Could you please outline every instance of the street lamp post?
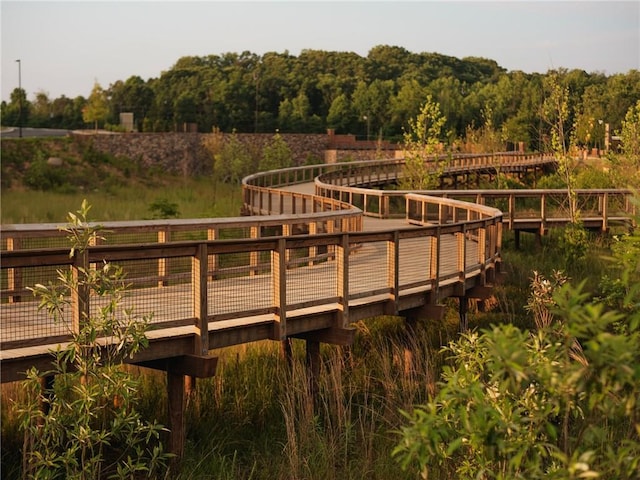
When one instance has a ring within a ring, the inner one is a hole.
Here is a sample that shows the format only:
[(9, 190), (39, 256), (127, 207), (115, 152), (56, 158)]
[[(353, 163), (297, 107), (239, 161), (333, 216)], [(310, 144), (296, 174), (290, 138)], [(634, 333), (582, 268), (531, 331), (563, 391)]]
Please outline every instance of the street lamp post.
[(370, 135), (370, 120), (369, 115), (364, 115), (362, 119), (366, 121), (367, 133), (367, 141), (369, 141)]
[(21, 60), (17, 58), (16, 62), (18, 63), (19, 83), (19, 114), (18, 119), (19, 137), (22, 138), (22, 99), (21, 76)]
[(598, 151), (598, 156), (600, 156), (600, 151), (602, 147), (602, 138), (604, 137), (604, 133), (601, 135), (600, 136), (601, 130), (600, 132), (601, 127), (603, 124), (603, 120), (601, 119), (598, 120), (598, 125), (600, 126), (598, 130), (598, 147), (597, 145)]

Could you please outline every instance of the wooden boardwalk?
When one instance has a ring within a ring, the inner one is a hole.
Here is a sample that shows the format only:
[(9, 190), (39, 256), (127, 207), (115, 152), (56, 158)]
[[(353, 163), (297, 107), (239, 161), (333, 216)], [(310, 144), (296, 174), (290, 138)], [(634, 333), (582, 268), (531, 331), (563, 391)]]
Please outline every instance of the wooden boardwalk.
[[(208, 356), (215, 348), (266, 339), (278, 340), (314, 335), (322, 341), (348, 344), (350, 324), (361, 319), (384, 314), (438, 316), (440, 303), (448, 297), (486, 296), (500, 265), (502, 225), (538, 232), (561, 222), (549, 205), (563, 201), (560, 193), (553, 191), (472, 191), (426, 192), (429, 196), (362, 188), (358, 185), (376, 185), (398, 178), (401, 162), (393, 160), (303, 167), (258, 174), (244, 184), (245, 210), (258, 216), (231, 219), (137, 222), (117, 222), (110, 227), (131, 235), (157, 236), (157, 243), (91, 246), (88, 268), (105, 260), (124, 267), (133, 286), (125, 303), (140, 315), (151, 315), (151, 345), (133, 361), (173, 358), (191, 354)], [(77, 268), (65, 251), (26, 247), (29, 234), (44, 239), (53, 226), (2, 226), (4, 238), (0, 342), (1, 381), (15, 380), (31, 365), (43, 366), (49, 361), (48, 352), (66, 340), (78, 321), (70, 304), (61, 323), (54, 323), (44, 311), (39, 311), (27, 287), (53, 279), (55, 269)], [(629, 218), (628, 191), (601, 190), (578, 193), (586, 208), (594, 208), (595, 215), (584, 218), (606, 230), (610, 221), (623, 222)], [(546, 156), (499, 156), (499, 161), (511, 168), (533, 168), (550, 164)], [(456, 160), (456, 176), (467, 164), (469, 171), (488, 170), (497, 156), (466, 156)], [(245, 239), (225, 240), (224, 229), (251, 232)], [(92, 312), (101, 307), (100, 298), (86, 298)], [(403, 209), (400, 218), (393, 209), (394, 202)], [(509, 208), (505, 216), (491, 204)], [(190, 242), (184, 238), (206, 238)], [(325, 183), (332, 177), (336, 185)]]
[[(362, 189), (359, 185), (379, 185), (399, 175), (400, 160), (302, 167), (258, 174), (243, 180), (244, 212), (255, 216), (229, 219), (203, 219), (116, 223), (110, 226), (124, 236), (112, 244), (91, 246), (85, 255), (69, 257), (67, 248), (42, 248), (54, 245), (55, 226), (3, 226), (2, 299), (0, 306), (0, 362), (2, 382), (20, 380), (31, 365), (43, 371), (51, 367), (51, 351), (63, 345), (83, 321), (83, 307), (91, 316), (104, 305), (105, 298), (84, 293), (71, 296), (61, 322), (55, 323), (39, 306), (26, 288), (55, 279), (55, 269), (82, 272), (106, 261), (123, 267), (131, 284), (123, 305), (141, 315), (150, 315), (149, 346), (129, 362), (166, 371), (170, 406), (171, 452), (181, 455), (184, 439), (184, 401), (185, 377), (206, 377), (215, 374), (215, 349), (262, 340), (283, 341), (295, 338), (306, 340), (311, 376), (318, 374), (320, 342), (347, 345), (354, 340), (353, 322), (380, 315), (399, 315), (409, 318), (436, 317), (443, 314), (442, 302), (447, 298), (459, 298), (461, 325), (465, 320), (467, 298), (486, 298), (500, 268), (503, 224), (517, 225), (517, 192), (497, 198), (510, 208), (506, 219), (490, 197), (472, 192), (473, 202), (440, 196), (435, 192), (412, 193)], [(494, 171), (491, 162), (527, 169), (549, 164), (549, 157), (514, 155), (515, 159), (493, 155), (456, 158), (456, 176), (465, 171)], [(623, 193), (603, 191), (597, 199), (600, 224), (607, 229), (609, 215), (608, 198)], [(527, 198), (541, 198), (540, 229), (552, 220), (545, 212), (545, 192), (526, 193)], [(339, 180), (333, 185), (313, 180), (326, 173)]]

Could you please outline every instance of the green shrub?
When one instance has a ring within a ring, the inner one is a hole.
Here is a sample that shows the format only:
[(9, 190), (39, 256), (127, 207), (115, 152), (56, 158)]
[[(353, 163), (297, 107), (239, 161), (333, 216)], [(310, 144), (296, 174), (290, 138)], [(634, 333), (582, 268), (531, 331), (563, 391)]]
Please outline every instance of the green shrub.
[[(507, 324), (466, 335), (446, 348), (452, 364), (444, 368), (438, 392), (429, 402), (405, 414), (409, 423), (400, 430), (401, 440), (393, 453), (404, 469), (416, 470), (425, 478), (534, 479), (612, 478), (619, 479), (637, 479), (640, 474), (640, 368), (640, 311), (636, 286), (627, 293), (627, 302), (636, 306), (622, 314), (596, 301), (580, 287), (574, 288), (561, 276), (551, 282), (540, 276), (535, 276), (530, 310), (540, 318), (538, 331), (528, 332)], [(620, 323), (626, 327), (623, 333), (617, 333)]]
[(37, 190), (46, 191), (54, 190), (62, 186), (66, 181), (64, 171), (61, 167), (49, 165), (46, 160), (42, 158), (38, 158), (30, 164), (24, 175), (23, 181), (27, 187)]

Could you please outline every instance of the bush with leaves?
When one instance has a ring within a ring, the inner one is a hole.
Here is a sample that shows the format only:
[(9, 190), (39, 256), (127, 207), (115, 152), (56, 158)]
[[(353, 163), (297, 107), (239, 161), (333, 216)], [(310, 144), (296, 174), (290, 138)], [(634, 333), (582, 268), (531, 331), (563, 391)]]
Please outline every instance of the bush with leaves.
[[(40, 300), (40, 309), (45, 309), (56, 322), (62, 322), (66, 311), (70, 310), (72, 296), (90, 296), (93, 304), (99, 306), (81, 318), (79, 329), (70, 328), (71, 340), (54, 351), (51, 371), (40, 372), (33, 368), (27, 372), (26, 387), (29, 393), (28, 400), (18, 410), (24, 435), (23, 474), (24, 478), (51, 479), (79, 479), (163, 477), (169, 455), (163, 452), (160, 436), (165, 429), (160, 424), (145, 422), (135, 409), (138, 383), (123, 366), (123, 362), (148, 344), (145, 334), (149, 318), (137, 316), (132, 309), (122, 306), (127, 288), (123, 268), (105, 262), (99, 268), (79, 267), (75, 272), (59, 270), (57, 284), (37, 285), (31, 290)], [(89, 206), (85, 200), (77, 214), (69, 213), (69, 224), (65, 229), (72, 245), (70, 256), (84, 256), (89, 245), (99, 238), (99, 228), (91, 226), (87, 221)], [(55, 378), (54, 383), (46, 385), (40, 380), (44, 377)]]
[[(625, 304), (635, 306), (622, 314), (596, 301), (580, 287), (575, 288), (560, 275), (549, 281), (538, 275), (534, 278), (534, 295), (529, 304), (530, 311), (543, 317), (536, 332), (524, 331), (510, 325), (495, 326), (486, 331), (469, 333), (447, 347), (452, 363), (444, 368), (438, 392), (428, 403), (405, 414), (409, 423), (400, 431), (401, 441), (393, 453), (404, 469), (415, 469), (425, 478), (526, 479), (562, 479), (585, 478), (640, 479), (640, 306), (636, 287), (629, 288)], [(622, 322), (627, 326), (623, 334), (615, 327)]]

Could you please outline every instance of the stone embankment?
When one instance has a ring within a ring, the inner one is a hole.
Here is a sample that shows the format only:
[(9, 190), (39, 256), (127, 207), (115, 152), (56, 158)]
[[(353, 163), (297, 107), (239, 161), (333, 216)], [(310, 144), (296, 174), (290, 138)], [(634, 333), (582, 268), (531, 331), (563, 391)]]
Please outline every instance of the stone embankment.
[[(97, 134), (93, 132), (73, 133), (73, 138), (80, 142), (89, 143), (97, 150), (109, 154), (138, 160), (142, 166), (149, 168), (157, 168), (167, 172), (188, 176), (203, 174), (211, 171), (213, 163), (213, 153), (205, 146), (213, 135), (219, 135), (223, 142), (230, 138), (232, 134), (200, 133), (149, 133)], [(311, 162), (323, 162), (330, 163), (347, 160), (361, 160), (372, 159), (379, 155), (389, 158), (395, 155), (395, 146), (387, 143), (378, 145), (376, 142), (358, 141), (352, 135), (336, 135), (330, 130), (327, 134), (280, 134), (291, 150), (295, 165), (302, 165)], [(246, 146), (247, 150), (253, 155), (259, 155), (262, 150), (273, 138), (274, 134), (235, 134), (237, 139)]]

